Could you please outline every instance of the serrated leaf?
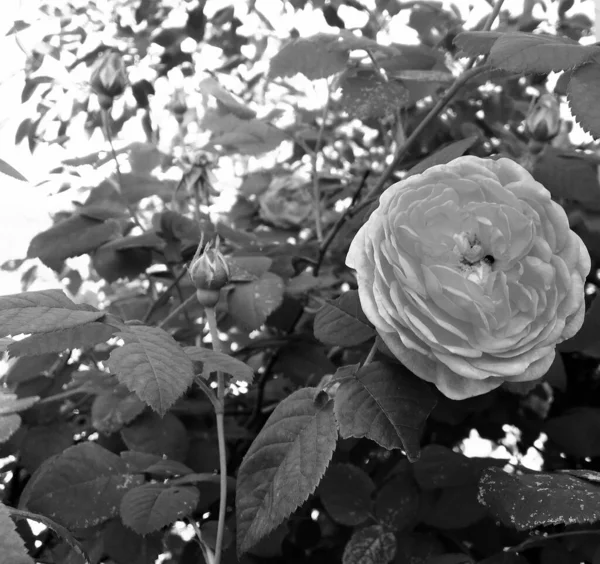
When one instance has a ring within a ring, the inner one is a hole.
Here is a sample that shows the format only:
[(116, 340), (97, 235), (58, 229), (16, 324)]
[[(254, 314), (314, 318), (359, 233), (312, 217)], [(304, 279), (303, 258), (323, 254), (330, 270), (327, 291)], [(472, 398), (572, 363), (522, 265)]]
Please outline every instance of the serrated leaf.
[(203, 373), (208, 375), (213, 372), (222, 371), (240, 381), (251, 383), (254, 376), (254, 371), (245, 363), (229, 355), (209, 349), (197, 347), (185, 347), (185, 352), (191, 360), (202, 362), (204, 365)]
[(591, 483), (569, 475), (540, 473), (525, 474), (520, 476), (510, 475), (499, 469), (491, 468), (484, 473), (480, 481), (479, 490), (479, 500), (489, 508), (493, 516), (509, 527), (525, 530), (541, 526), (592, 523), (600, 522), (600, 488)]
[(2, 503), (0, 503), (0, 554), (3, 562), (14, 564), (34, 564), (33, 560), (28, 554), (23, 540), (17, 532), (14, 523), (11, 518), (7, 507)]
[(27, 182), (27, 179), (18, 171), (4, 160), (0, 159), (0, 172), (13, 178), (18, 180)]
[(316, 338), (325, 344), (352, 347), (367, 341), (376, 335), (376, 331), (363, 313), (357, 291), (353, 290), (345, 293), (335, 300), (330, 302), (318, 311), (314, 323), (314, 334)]
[(489, 55), (488, 64), (493, 67), (513, 72), (524, 73), (522, 72), (548, 73), (554, 71), (568, 70), (583, 64), (600, 53), (600, 48), (595, 46), (583, 46), (568, 38), (517, 32), (509, 32), (502, 35), (493, 45)]
[(233, 291), (229, 293), (228, 300), (229, 312), (236, 322), (246, 329), (251, 330), (257, 329), (263, 325), (269, 315), (279, 307), (283, 300), (285, 287), (282, 279), (273, 273), (267, 272), (255, 281), (237, 285)]
[(0, 297), (0, 337), (25, 333), (43, 333), (76, 327), (95, 321), (104, 316), (104, 312), (94, 311), (88, 306), (75, 304), (60, 290), (42, 290), (44, 291), (27, 292)]
[(590, 133), (597, 139), (600, 135), (600, 111), (597, 106), (597, 98), (595, 94), (600, 88), (600, 64), (594, 62), (582, 66), (576, 69), (572, 72), (567, 91), (567, 97), (571, 111), (573, 115), (584, 130)]
[(43, 333), (39, 333), (19, 341), (15, 342), (8, 347), (8, 354), (13, 357), (44, 354), (54, 352), (62, 352), (68, 349), (73, 349), (82, 348), (105, 342), (110, 339), (117, 329), (103, 323), (97, 322), (92, 322), (87, 324), (67, 329)]
[(227, 257), (226, 261), (230, 269), (230, 282), (246, 282), (256, 280), (266, 273), (272, 265), (273, 261), (270, 257), (262, 256), (236, 256), (232, 257)]
[(295, 392), (282, 401), (273, 412), (243, 459), (238, 473), (236, 503), (237, 517), (237, 544), (239, 553), (245, 552), (279, 525), (315, 491), (335, 450), (337, 431), (333, 411), (333, 402), (316, 402), (317, 388), (304, 388)]
[(418, 460), (420, 452), (420, 437), (425, 423), (437, 400), (432, 387), (412, 374), (400, 365), (391, 365), (380, 362), (375, 362), (363, 367), (353, 377), (343, 380), (335, 396), (335, 412), (341, 436), (345, 438), (354, 437), (358, 438), (367, 437), (386, 449), (404, 448), (410, 461)]
[(119, 380), (162, 416), (188, 388), (193, 381), (194, 375), (193, 363), (173, 338), (160, 328), (136, 325), (128, 327), (127, 331), (116, 334), (126, 342), (124, 346), (113, 350), (107, 362), (111, 371), (116, 374)]
[(477, 141), (478, 137), (476, 136), (471, 136), (466, 138), (449, 144), (424, 159), (408, 171), (406, 178), (423, 172), (429, 168), (437, 165), (446, 164), (455, 159), (461, 156)]
[(471, 57), (475, 57), (488, 54), (497, 40), (504, 35), (502, 32), (488, 31), (464, 31), (455, 36), (453, 43), (459, 48), (461, 52)]
[(271, 60), (269, 73), (270, 77), (290, 77), (300, 73), (312, 80), (328, 77), (345, 69), (348, 59), (348, 51), (335, 49), (335, 45), (338, 41), (338, 36), (327, 34), (317, 34), (310, 37), (294, 39), (285, 45)]
[[(19, 507), (47, 516), (69, 528), (87, 528), (103, 522), (118, 514), (119, 506), (122, 496), (131, 488), (143, 483), (143, 477), (130, 474), (125, 464), (118, 456), (94, 443), (86, 442), (71, 447), (46, 461), (32, 476), (21, 496)], [(92, 505), (89, 500), (95, 500)]]
[(376, 487), (367, 473), (354, 465), (337, 463), (329, 466), (320, 484), (317, 492), (327, 512), (334, 521), (347, 526), (356, 526), (367, 520), (371, 516), (373, 501), (371, 497)]
[(199, 501), (199, 492), (196, 488), (181, 486), (170, 486), (166, 484), (154, 483), (148, 483), (130, 490), (124, 495), (121, 501), (120, 512), (123, 523), (141, 535), (145, 535), (162, 528), (192, 513)]
[(559, 416), (549, 419), (545, 424), (543, 429), (550, 439), (558, 445), (562, 451), (569, 455), (580, 457), (595, 457), (600, 455), (600, 408), (578, 406)]
[(373, 118), (383, 118), (393, 116), (409, 100), (408, 91), (398, 82), (394, 80), (385, 81), (378, 71), (368, 69), (354, 69), (344, 74), (340, 81), (340, 86), (342, 90), (340, 101), (341, 106), (351, 117), (366, 120)]
[(355, 530), (344, 550), (342, 561), (343, 564), (386, 564), (393, 560), (397, 550), (396, 538), (393, 532), (388, 531), (380, 525), (374, 525), (361, 529)]
[(120, 223), (116, 220), (99, 221), (85, 216), (75, 214), (37, 235), (31, 241), (27, 253), (28, 258), (38, 258), (48, 267), (58, 271), (62, 268), (62, 264), (65, 259), (90, 253), (109, 240), (121, 233)]
[(94, 399), (91, 409), (91, 414), (92, 424), (95, 429), (106, 434), (110, 434), (121, 430), (124, 426), (132, 421), (146, 408), (146, 404), (135, 394), (126, 390), (115, 390), (110, 392), (97, 395)]

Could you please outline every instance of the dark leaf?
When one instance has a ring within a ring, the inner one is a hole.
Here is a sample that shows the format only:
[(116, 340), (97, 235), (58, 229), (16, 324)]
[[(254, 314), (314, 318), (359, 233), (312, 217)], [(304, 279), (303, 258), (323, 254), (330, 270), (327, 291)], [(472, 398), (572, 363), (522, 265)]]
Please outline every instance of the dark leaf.
[(130, 528), (125, 526), (120, 519), (113, 519), (103, 529), (103, 549), (107, 556), (114, 560), (116, 564), (147, 564), (155, 561), (163, 551), (162, 534), (158, 533), (143, 536), (136, 533)]
[(579, 457), (594, 457), (600, 455), (600, 408), (580, 406), (573, 409), (557, 417), (549, 419), (544, 426), (544, 431), (552, 441), (556, 443), (564, 453)]
[(443, 530), (463, 529), (476, 523), (485, 517), (488, 512), (487, 508), (478, 501), (478, 490), (476, 484), (464, 486), (445, 488), (438, 492), (429, 492), (424, 496), (427, 509), (423, 518), (424, 522), (432, 527)]
[(245, 552), (280, 524), (313, 493), (322, 477), (334, 451), (337, 438), (337, 432), (333, 411), (333, 401), (316, 402), (318, 391), (314, 388), (304, 388), (290, 395), (277, 406), (246, 454), (238, 472), (236, 503), (237, 517), (237, 540), (238, 552)]
[(142, 247), (119, 250), (113, 250), (103, 246), (95, 252), (92, 257), (92, 264), (97, 273), (108, 282), (111, 283), (121, 279), (134, 279), (145, 271), (152, 263), (152, 249)]
[(134, 420), (146, 408), (146, 404), (139, 399), (137, 395), (127, 390), (117, 388), (116, 390), (100, 394), (95, 397), (91, 409), (92, 424), (96, 430), (106, 434), (110, 434), (121, 430), (123, 426)]
[(492, 31), (463, 31), (456, 36), (453, 43), (459, 48), (462, 53), (472, 57), (489, 54), (493, 46), (498, 39), (503, 36), (504, 33)]
[(330, 465), (318, 488), (317, 492), (325, 508), (333, 520), (343, 525), (354, 526), (361, 524), (369, 518), (372, 511), (373, 502), (371, 498), (375, 487), (369, 475), (359, 468), (350, 464), (338, 464)]
[(283, 301), (284, 291), (284, 282), (280, 277), (268, 271), (258, 279), (252, 282), (238, 284), (233, 291), (228, 294), (229, 313), (240, 326), (250, 331), (259, 328), (266, 320), (269, 314), (276, 310)]
[(0, 546), (2, 550), (2, 558), (6, 563), (15, 564), (34, 564), (34, 560), (28, 554), (23, 540), (16, 531), (15, 524), (11, 518), (8, 508), (2, 503), (0, 503)]
[(597, 139), (600, 135), (600, 112), (597, 108), (596, 99), (594, 95), (600, 87), (600, 64), (593, 62), (575, 69), (572, 73), (567, 92), (568, 101), (573, 115), (584, 130), (590, 133)]
[(327, 304), (316, 315), (314, 323), (314, 331), (315, 337), (325, 344), (351, 347), (363, 343), (375, 336), (376, 332), (362, 311), (357, 291), (350, 291), (343, 294), (334, 301)]
[(343, 381), (335, 394), (335, 413), (342, 438), (357, 437), (367, 437), (386, 449), (404, 448), (410, 461), (419, 459), (421, 434), (426, 421), (437, 400), (432, 387), (412, 374), (400, 365), (391, 365), (380, 362), (374, 362), (360, 369), (354, 376)]
[(185, 347), (185, 352), (190, 359), (197, 362), (198, 361), (203, 363), (203, 374), (208, 377), (213, 372), (221, 371), (234, 377), (236, 380), (251, 383), (254, 376), (254, 371), (245, 363), (229, 355), (205, 348), (195, 347)]
[(569, 525), (598, 522), (600, 518), (600, 488), (590, 483), (568, 475), (536, 473), (520, 475), (510, 475), (499, 469), (489, 468), (483, 475), (480, 482), (479, 498), (490, 510), (493, 516), (509, 527), (525, 530), (541, 526), (558, 525)]
[(410, 473), (406, 472), (393, 478), (385, 484), (377, 494), (375, 505), (375, 514), (379, 522), (388, 528), (395, 531), (401, 531), (414, 525), (418, 520), (418, 516), (420, 504), (420, 495), (416, 484)]

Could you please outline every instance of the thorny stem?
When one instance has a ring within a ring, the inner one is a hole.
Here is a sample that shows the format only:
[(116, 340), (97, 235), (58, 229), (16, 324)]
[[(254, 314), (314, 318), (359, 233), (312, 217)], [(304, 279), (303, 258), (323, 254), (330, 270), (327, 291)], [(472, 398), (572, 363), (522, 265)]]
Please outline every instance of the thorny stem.
[[(490, 13), (487, 18), (482, 31), (489, 31), (491, 28), (502, 7), (504, 0), (496, 0)], [(478, 57), (474, 56), (475, 57), (471, 57), (466, 66), (465, 70), (471, 69), (475, 63)]]
[(156, 301), (153, 302), (146, 312), (144, 316), (143, 322), (146, 324), (156, 309), (166, 303), (170, 294), (174, 289), (178, 288), (178, 284), (187, 272), (187, 269), (183, 268), (179, 274), (177, 275), (175, 279), (167, 288)]
[(139, 228), (143, 230), (143, 228), (134, 210), (123, 193), (123, 187), (122, 176), (116, 152), (113, 143), (110, 127), (110, 114), (109, 110), (103, 108), (101, 111), (105, 137), (108, 141), (110, 146), (112, 157), (115, 163), (118, 183), (119, 193), (120, 196), (126, 206), (133, 221)]
[(318, 166), (318, 160), (324, 132), (326, 120), (329, 110), (331, 99), (331, 85), (327, 81), (327, 99), (322, 111), (321, 124), (319, 129), (312, 160), (312, 172), (313, 190), (314, 210), (315, 226), (318, 243), (321, 243), (323, 239), (323, 234), (321, 216), (321, 207), (320, 188)]
[[(222, 551), (227, 499), (227, 468), (224, 423), (225, 391), (225, 377), (222, 371), (217, 371), (217, 400), (215, 408), (219, 454), (220, 488), (220, 494), (218, 523), (215, 550), (215, 557), (214, 564), (220, 564)], [(217, 352), (221, 352), (220, 338), (218, 332), (216, 315), (214, 307), (206, 307), (205, 310), (211, 336), (213, 350)]]

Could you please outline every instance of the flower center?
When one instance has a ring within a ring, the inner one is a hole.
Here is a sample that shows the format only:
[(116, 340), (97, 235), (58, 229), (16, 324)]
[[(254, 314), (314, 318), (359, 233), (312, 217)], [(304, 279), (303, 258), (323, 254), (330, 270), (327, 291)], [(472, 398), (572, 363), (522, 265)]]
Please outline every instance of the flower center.
[(453, 236), (455, 244), (454, 251), (459, 256), (459, 271), (469, 280), (478, 283), (485, 283), (489, 275), (492, 271), (492, 266), (495, 261), (493, 255), (486, 253), (482, 246), (481, 242), (476, 234), (468, 232), (462, 232)]

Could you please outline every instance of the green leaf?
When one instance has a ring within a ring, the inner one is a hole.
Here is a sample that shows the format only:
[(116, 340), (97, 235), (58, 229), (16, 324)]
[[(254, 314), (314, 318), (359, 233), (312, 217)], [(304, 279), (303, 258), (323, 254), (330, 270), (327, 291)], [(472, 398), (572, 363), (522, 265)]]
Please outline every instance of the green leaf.
[(22, 421), (20, 416), (17, 414), (11, 414), (7, 415), (0, 415), (0, 444), (6, 442), (21, 426)]
[(572, 409), (562, 415), (549, 419), (544, 426), (544, 431), (552, 441), (556, 443), (565, 454), (580, 457), (595, 457), (600, 455), (600, 408), (579, 406)]
[(200, 82), (198, 86), (201, 92), (212, 96), (218, 100), (219, 106), (222, 110), (233, 114), (242, 119), (248, 120), (256, 117), (256, 112), (245, 105), (219, 84), (219, 83), (214, 77), (208, 77)]
[(183, 351), (194, 361), (201, 361), (204, 365), (203, 374), (208, 375), (213, 372), (221, 371), (232, 376), (237, 380), (249, 383), (253, 381), (254, 371), (247, 364), (227, 354), (222, 353), (209, 349), (197, 347), (186, 347)]
[(336, 463), (329, 466), (318, 488), (317, 492), (326, 510), (332, 519), (338, 523), (348, 526), (356, 526), (366, 521), (371, 516), (373, 503), (372, 496), (375, 486), (368, 474), (356, 466), (349, 464)]
[(388, 531), (382, 525), (373, 525), (362, 529), (355, 530), (344, 550), (342, 561), (343, 564), (379, 564), (388, 563), (393, 560), (397, 549), (396, 538), (393, 532)]
[(63, 451), (73, 445), (73, 441), (74, 430), (69, 424), (61, 422), (54, 422), (52, 423), (44, 422), (44, 424), (34, 425), (29, 425), (24, 431), (24, 435), (19, 444), (19, 460), (21, 465), (32, 475), (45, 461), (56, 455), (62, 454)]
[(8, 350), (9, 355), (13, 357), (44, 354), (54, 352), (62, 352), (68, 349), (75, 349), (82, 348), (105, 342), (110, 339), (117, 329), (101, 322), (92, 322), (84, 325), (66, 329), (44, 333), (39, 333), (9, 345)]
[(74, 304), (61, 290), (42, 290), (44, 291), (27, 292), (0, 297), (0, 337), (25, 333), (43, 333), (81, 326), (99, 319), (104, 316), (103, 312), (95, 311), (90, 306)]
[(161, 180), (153, 176), (149, 176), (144, 174), (126, 173), (120, 175), (119, 184), (122, 194), (129, 204), (135, 204), (146, 197), (157, 196), (166, 201), (170, 201), (174, 194), (176, 186), (176, 182), (169, 180)]
[(493, 67), (517, 73), (548, 73), (554, 71), (568, 70), (583, 64), (600, 53), (600, 48), (595, 46), (582, 46), (573, 40), (562, 37), (516, 32), (509, 32), (502, 35), (493, 45), (489, 55), (488, 64)]
[(214, 150), (216, 146), (220, 146), (222, 152), (227, 154), (236, 153), (247, 155), (260, 155), (275, 149), (288, 138), (285, 132), (260, 119), (243, 120), (230, 114), (225, 117), (219, 119), (219, 125), (223, 127), (223, 131), (213, 134), (208, 145), (204, 146), (204, 150)]
[(462, 53), (471, 57), (475, 57), (488, 54), (497, 40), (505, 34), (501, 32), (489, 31), (464, 31), (455, 36), (453, 43), (459, 48)]
[(11, 518), (7, 507), (2, 503), (0, 503), (0, 551), (4, 562), (12, 564), (34, 564), (33, 560), (28, 554), (23, 540), (16, 531), (15, 525)]
[(271, 258), (264, 256), (236, 256), (232, 257), (227, 257), (226, 261), (230, 269), (230, 282), (247, 282), (256, 280), (267, 273), (273, 262)]
[(143, 477), (130, 474), (125, 464), (118, 456), (94, 443), (86, 442), (71, 447), (46, 461), (32, 476), (21, 496), (19, 507), (47, 516), (69, 528), (87, 528), (103, 522), (118, 514), (121, 498), (129, 489), (143, 483)]
[(446, 488), (436, 492), (428, 492), (424, 495), (426, 510), (422, 516), (423, 522), (434, 528), (444, 530), (453, 530), (466, 528), (478, 522), (488, 514), (488, 510), (478, 500), (478, 493), (477, 484)]
[(144, 535), (158, 530), (192, 513), (199, 500), (199, 492), (196, 488), (181, 486), (171, 486), (159, 483), (148, 483), (130, 490), (124, 495), (121, 501), (120, 512), (123, 523), (139, 534)]
[(161, 328), (133, 325), (126, 330), (115, 335), (125, 340), (125, 345), (112, 351), (108, 360), (108, 365), (111, 371), (116, 374), (118, 379), (158, 413), (164, 415), (177, 399), (186, 391), (193, 381), (194, 377), (193, 363), (173, 338)]
[(345, 438), (354, 437), (358, 438), (367, 437), (386, 449), (404, 448), (410, 461), (415, 461), (419, 458), (421, 434), (428, 416), (436, 404), (436, 394), (431, 386), (411, 373), (402, 366), (374, 362), (362, 368), (353, 376), (342, 381), (335, 395), (335, 413), (341, 436)]
[(245, 552), (279, 525), (315, 491), (333, 454), (337, 438), (337, 431), (333, 411), (333, 401), (316, 401), (321, 398), (316, 388), (304, 388), (293, 393), (280, 403), (273, 412), (246, 454), (238, 472), (236, 504), (237, 516), (237, 544), (239, 553)]
[(379, 522), (394, 531), (401, 531), (413, 526), (418, 522), (420, 505), (420, 494), (414, 479), (409, 472), (406, 472), (394, 477), (381, 488), (377, 494), (375, 502), (375, 514)]
[(379, 72), (374, 70), (356, 68), (345, 73), (340, 80), (340, 86), (342, 90), (340, 101), (342, 109), (348, 113), (350, 117), (366, 120), (373, 118), (385, 118), (394, 115), (408, 100), (408, 91), (396, 80), (385, 81)]
[(27, 253), (28, 258), (38, 258), (47, 266), (57, 271), (61, 271), (63, 261), (68, 258), (80, 256), (92, 252), (109, 240), (121, 234), (121, 227), (119, 222), (113, 218), (106, 221), (99, 221), (83, 215), (74, 214), (70, 217), (58, 223), (37, 235), (31, 241)]
[(283, 300), (284, 292), (284, 282), (280, 277), (268, 271), (255, 281), (236, 285), (235, 289), (229, 293), (228, 298), (229, 313), (238, 324), (249, 331), (257, 329), (263, 325), (269, 315), (279, 307)]
[(567, 154), (552, 147), (548, 146), (536, 160), (532, 174), (536, 180), (545, 186), (551, 193), (555, 200), (566, 199), (582, 203), (585, 207), (595, 210), (600, 210), (600, 186), (597, 175), (597, 165), (580, 155), (574, 154)]
[(312, 80), (328, 77), (345, 69), (348, 59), (348, 51), (336, 49), (335, 46), (339, 39), (337, 35), (320, 33), (310, 37), (293, 39), (282, 48), (271, 60), (270, 65), (269, 76), (273, 78), (278, 77), (291, 77), (299, 73)]
[(471, 136), (464, 139), (448, 144), (424, 159), (408, 171), (406, 178), (423, 172), (429, 168), (437, 165), (446, 164), (455, 159), (461, 156), (477, 141), (478, 137), (476, 136)]
[(92, 257), (92, 264), (97, 273), (108, 282), (111, 283), (123, 278), (133, 280), (145, 271), (152, 263), (153, 257), (151, 249), (142, 247), (114, 250), (103, 246), (95, 251)]
[(163, 536), (160, 532), (143, 536), (138, 534), (122, 523), (121, 519), (113, 519), (103, 527), (102, 545), (104, 553), (117, 564), (145, 564), (156, 561), (162, 552), (164, 554), (163, 541)]
[(583, 65), (572, 72), (567, 91), (567, 97), (571, 111), (573, 115), (584, 130), (590, 133), (597, 139), (600, 135), (600, 111), (597, 106), (597, 98), (596, 93), (600, 88), (600, 64), (593, 62), (592, 63)]
[(0, 172), (13, 178), (18, 180), (27, 182), (27, 179), (19, 172), (10, 165), (4, 161), (5, 160), (0, 159)]
[(148, 411), (139, 416), (121, 430), (121, 437), (129, 449), (140, 452), (159, 456), (178, 461), (184, 461), (188, 453), (190, 442), (186, 429), (181, 420), (171, 413), (167, 413), (163, 418), (152, 411)]
[(489, 468), (481, 478), (479, 490), (479, 500), (489, 508), (493, 516), (507, 526), (522, 530), (532, 529), (540, 526), (569, 525), (600, 522), (600, 488), (592, 483), (569, 475), (541, 473), (510, 475), (499, 469)]
[(376, 331), (363, 313), (357, 291), (353, 290), (343, 294), (335, 300), (322, 307), (316, 315), (314, 323), (314, 334), (316, 338), (325, 344), (349, 347), (355, 346), (367, 341), (376, 335)]
[(164, 249), (165, 245), (165, 241), (154, 231), (148, 231), (140, 235), (128, 236), (113, 240), (110, 241), (101, 246), (99, 250), (112, 250), (114, 251), (127, 249), (146, 248), (160, 250)]
[(125, 388), (97, 395), (92, 403), (91, 412), (92, 425), (97, 430), (108, 435), (109, 434), (120, 431), (124, 426), (132, 421), (143, 412), (147, 405), (139, 399), (137, 395), (129, 391)]

